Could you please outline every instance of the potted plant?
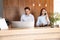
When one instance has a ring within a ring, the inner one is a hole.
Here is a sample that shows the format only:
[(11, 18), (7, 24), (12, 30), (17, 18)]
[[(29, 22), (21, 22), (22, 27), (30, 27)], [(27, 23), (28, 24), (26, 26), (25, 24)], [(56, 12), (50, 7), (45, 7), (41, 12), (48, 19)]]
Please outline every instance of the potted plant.
[(57, 13), (53, 13), (51, 14), (49, 20), (50, 18), (50, 24), (53, 29), (54, 27), (54, 23), (59, 20), (60, 20), (60, 17), (58, 16), (59, 14), (57, 16)]

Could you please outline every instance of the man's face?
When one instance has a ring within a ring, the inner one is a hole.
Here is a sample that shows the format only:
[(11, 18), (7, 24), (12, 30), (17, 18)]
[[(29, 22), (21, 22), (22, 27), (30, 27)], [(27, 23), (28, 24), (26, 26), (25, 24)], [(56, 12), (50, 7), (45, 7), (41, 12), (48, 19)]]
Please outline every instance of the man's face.
[(30, 10), (28, 9), (25, 10), (26, 15), (29, 15), (30, 14)]

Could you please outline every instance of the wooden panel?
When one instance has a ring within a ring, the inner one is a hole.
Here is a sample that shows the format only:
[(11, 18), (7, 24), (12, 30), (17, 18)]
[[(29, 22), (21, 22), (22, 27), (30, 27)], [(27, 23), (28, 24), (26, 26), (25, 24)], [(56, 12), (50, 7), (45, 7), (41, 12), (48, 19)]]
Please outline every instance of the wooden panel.
[(19, 20), (19, 16), (18, 5), (18, 0), (3, 0), (4, 8), (4, 12), (3, 10), (4, 16), (5, 18), (11, 21), (15, 20)]
[(54, 0), (50, 0), (50, 14), (53, 13), (54, 7)]
[(25, 6), (24, 2), (25, 4), (24, 0), (19, 0), (19, 8), (18, 6), (19, 10), (19, 13), (22, 14), (24, 13), (24, 4)]
[(8, 0), (8, 6), (11, 7), (18, 7), (18, 0)]
[(60, 40), (60, 28), (48, 28), (50, 29), (46, 28), (36, 28), (34, 29), (17, 29), (5, 30), (1, 30), (0, 33), (0, 40)]
[[(59, 40), (60, 38), (60, 34), (47, 34), (43, 35), (45, 34), (39, 35), (34, 35), (33, 34), (24, 36), (22, 35), (23, 36), (18, 35), (10, 36), (6, 37), (8, 36), (2, 37), (2, 40)], [(48, 37), (48, 35), (49, 35), (49, 36)], [(52, 37), (52, 35), (53, 35), (53, 36)]]
[(50, 12), (50, 0), (46, 0), (45, 6), (47, 3), (47, 7), (45, 7), (47, 10), (49, 16)]

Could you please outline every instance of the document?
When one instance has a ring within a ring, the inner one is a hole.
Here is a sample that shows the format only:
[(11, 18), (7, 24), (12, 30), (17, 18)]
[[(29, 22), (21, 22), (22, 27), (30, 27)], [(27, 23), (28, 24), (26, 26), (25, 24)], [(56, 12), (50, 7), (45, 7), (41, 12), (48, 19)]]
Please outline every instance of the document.
[(6, 24), (5, 18), (0, 18), (0, 27), (1, 31), (3, 29), (8, 29), (7, 22)]

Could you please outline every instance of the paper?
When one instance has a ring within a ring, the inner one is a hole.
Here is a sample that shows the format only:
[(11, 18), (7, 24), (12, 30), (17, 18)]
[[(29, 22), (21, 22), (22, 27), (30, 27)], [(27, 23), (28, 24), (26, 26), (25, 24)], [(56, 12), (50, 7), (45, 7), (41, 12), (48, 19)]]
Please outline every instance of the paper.
[(8, 29), (8, 28), (7, 24), (4, 18), (0, 18), (0, 27), (1, 31), (3, 29)]

